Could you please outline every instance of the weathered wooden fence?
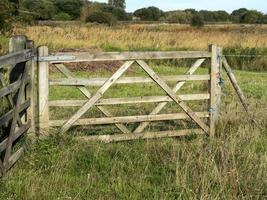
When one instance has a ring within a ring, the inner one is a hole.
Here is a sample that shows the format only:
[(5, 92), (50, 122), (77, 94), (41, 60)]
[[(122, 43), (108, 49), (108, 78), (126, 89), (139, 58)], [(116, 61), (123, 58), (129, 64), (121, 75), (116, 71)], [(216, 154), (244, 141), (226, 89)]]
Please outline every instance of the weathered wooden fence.
[[(222, 64), (222, 49), (212, 44), (209, 51), (187, 51), (165, 52), (133, 52), (111, 53), (99, 53), (79, 52), (57, 53), (52, 56), (49, 56), (47, 47), (41, 47), (38, 49), (39, 89), (39, 115), (40, 129), (45, 132), (50, 127), (61, 127), (61, 132), (67, 132), (72, 126), (83, 125), (93, 125), (114, 124), (124, 134), (82, 137), (86, 140), (119, 141), (146, 138), (171, 137), (180, 136), (196, 133), (202, 134), (205, 133), (213, 137), (215, 132), (215, 125), (218, 114), (221, 90), (220, 83), (220, 76)], [(76, 78), (63, 63), (82, 62), (91, 62), (94, 61), (123, 61), (124, 63), (110, 78), (100, 78), (82, 79)], [(108, 91), (111, 86), (115, 84), (143, 84), (152, 82), (159, 86), (166, 94), (166, 96), (145, 96), (122, 98), (117, 98), (103, 99), (103, 94)], [(159, 76), (145, 61), (150, 60), (177, 59), (190, 59), (194, 58), (196, 61), (187, 72), (183, 75)], [(172, 120), (187, 119), (190, 118), (198, 125), (199, 129), (190, 129), (175, 131), (153, 132), (146, 132), (144, 131), (150, 122)], [(133, 104), (139, 104), (142, 103), (159, 103), (149, 115), (129, 116), (114, 116), (105, 106), (110, 105)], [(49, 101), (49, 89), (51, 85), (56, 86), (73, 86), (78, 88), (82, 94), (86, 96), (87, 100), (63, 100)], [(205, 94), (199, 94), (177, 95), (177, 93), (187, 81), (209, 81), (209, 92)], [(49, 120), (49, 107), (70, 107), (72, 106), (80, 106), (80, 108), (69, 120)], [(134, 63), (138, 64), (149, 77), (121, 77)], [(206, 110), (202, 112), (195, 112), (187, 105), (186, 101), (191, 100), (208, 100), (209, 100)], [(165, 114), (159, 114), (168, 102), (175, 102), (178, 108), (182, 108), (183, 113)], [(67, 78), (54, 80), (49, 80), (49, 64), (52, 64)], [(85, 113), (93, 107), (97, 108), (106, 116), (102, 118), (81, 118)], [(202, 64), (207, 58), (210, 62), (208, 74), (200, 75), (194, 75), (194, 73)], [(140, 125), (132, 132), (123, 124), (140, 122)], [(100, 86), (99, 90), (93, 94), (85, 86)], [(170, 88), (166, 82), (176, 82), (175, 88)], [(205, 123), (202, 118), (209, 118), (209, 124)]]
[[(23, 143), (21, 139), (29, 129), (36, 134), (48, 133), (50, 127), (60, 127), (63, 133), (67, 131), (74, 126), (85, 125), (99, 125), (114, 124), (122, 134), (79, 137), (84, 140), (117, 141), (166, 137), (186, 136), (193, 133), (200, 134), (207, 134), (213, 137), (215, 133), (215, 125), (218, 118), (221, 94), (221, 83), (222, 67), (223, 65), (230, 80), (244, 107), (248, 113), (248, 105), (241, 89), (237, 84), (234, 74), (222, 53), (222, 49), (212, 44), (209, 51), (186, 51), (164, 52), (136, 52), (106, 53), (72, 52), (49, 55), (48, 48), (44, 46), (35, 49), (32, 41), (27, 40), (26, 36), (17, 36), (10, 39), (10, 53), (0, 57), (0, 176), (6, 173), (22, 155), (24, 151)], [(85, 79), (78, 78), (66, 67), (66, 63), (89, 62), (95, 61), (119, 61), (124, 63), (110, 78), (93, 78)], [(104, 99), (103, 95), (115, 84), (145, 84), (153, 83), (163, 90), (166, 96), (142, 96)], [(147, 60), (182, 59), (190, 59), (197, 59), (184, 75), (159, 76), (148, 64)], [(107, 106), (129, 104), (141, 104), (144, 103), (158, 103), (148, 115), (120, 116), (114, 116)], [(146, 132), (146, 127), (152, 122), (189, 119), (199, 127), (198, 129), (186, 129), (174, 131)], [(51, 85), (56, 86), (69, 86), (76, 87), (88, 100), (49, 100), (49, 89)], [(178, 93), (187, 81), (208, 81), (208, 93), (182, 95)], [(67, 120), (50, 120), (50, 107), (80, 107), (78, 111)], [(123, 77), (123, 75), (133, 64), (137, 64), (146, 73), (148, 77)], [(186, 102), (197, 100), (209, 100), (205, 110), (201, 112), (195, 112)], [(49, 79), (49, 65), (53, 65), (67, 78), (53, 80)], [(159, 114), (170, 101), (184, 112), (169, 114)], [(81, 118), (93, 107), (97, 108), (106, 117), (96, 118)], [(210, 62), (209, 73), (200, 75), (194, 74), (206, 59)], [(132, 131), (125, 124), (130, 123), (140, 123), (138, 127)], [(91, 93), (86, 86), (100, 86), (96, 92)], [(172, 89), (166, 82), (176, 82)]]
[(33, 88), (33, 72), (34, 67), (33, 54), (34, 56), (33, 42), (28, 40), (25, 36), (18, 36), (10, 39), (9, 49), (10, 53), (4, 56), (0, 57), (0, 103), (1, 101), (0, 111), (3, 115), (0, 115), (0, 127), (2, 131), (0, 133), (0, 176), (6, 173), (22, 155), (24, 150), (23, 144), (21, 145), (15, 145), (18, 143), (18, 139), (22, 137), (30, 128), (34, 131), (33, 106), (33, 100), (32, 96)]

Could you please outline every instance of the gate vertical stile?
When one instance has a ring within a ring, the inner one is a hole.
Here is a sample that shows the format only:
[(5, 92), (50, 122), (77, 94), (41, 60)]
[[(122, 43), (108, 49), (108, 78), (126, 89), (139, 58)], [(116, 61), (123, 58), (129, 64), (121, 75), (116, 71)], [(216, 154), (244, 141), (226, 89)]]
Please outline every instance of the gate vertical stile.
[[(47, 131), (49, 127), (49, 107), (48, 103), (49, 91), (49, 80), (48, 82), (49, 74), (49, 63), (46, 61), (38, 61), (38, 65), (37, 63), (38, 69), (38, 97), (39, 95), (38, 102), (38, 109), (39, 129), (39, 134), (40, 136), (48, 134), (47, 133)], [(48, 51), (48, 47), (44, 46), (42, 46), (38, 48), (37, 52), (37, 60), (39, 59), (38, 58), (44, 56), (48, 56), (49, 52)]]
[(209, 49), (211, 53), (211, 57), (210, 76), (210, 84), (209, 88), (210, 96), (210, 103), (209, 107), (210, 119), (210, 136), (212, 139), (215, 135), (215, 128), (219, 115), (219, 110), (221, 99), (221, 75), (222, 60), (221, 62), (222, 54), (222, 48), (219, 47), (215, 45), (211, 45), (210, 44)]

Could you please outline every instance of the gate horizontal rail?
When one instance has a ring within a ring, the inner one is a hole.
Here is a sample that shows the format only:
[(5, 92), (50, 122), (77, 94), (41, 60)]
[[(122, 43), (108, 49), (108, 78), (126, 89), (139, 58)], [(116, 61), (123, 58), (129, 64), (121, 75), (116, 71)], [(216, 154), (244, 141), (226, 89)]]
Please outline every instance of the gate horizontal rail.
[[(61, 63), (82, 62), (105, 61), (117, 61), (140, 60), (157, 60), (170, 59), (193, 58), (210, 58), (211, 56), (211, 52), (205, 51), (170, 51), (168, 52), (95, 52), (97, 53), (91, 52), (61, 52), (53, 54), (52, 56), (54, 56), (54, 60), (51, 58), (47, 57), (47, 55), (42, 55), (46, 58), (48, 59), (42, 59), (43, 62), (48, 61), (46, 62), (55, 63)], [(66, 57), (65, 61), (62, 56), (66, 56)], [(59, 56), (62, 59), (58, 59)]]

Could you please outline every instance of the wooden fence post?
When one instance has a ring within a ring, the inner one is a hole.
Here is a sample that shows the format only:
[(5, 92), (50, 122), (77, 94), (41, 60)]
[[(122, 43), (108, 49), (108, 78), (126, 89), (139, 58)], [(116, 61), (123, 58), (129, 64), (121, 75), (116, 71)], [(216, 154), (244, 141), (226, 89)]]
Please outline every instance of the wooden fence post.
[[(19, 51), (25, 50), (26, 48), (27, 37), (23, 35), (20, 35), (10, 38), (9, 43), (9, 53), (13, 53)], [(10, 83), (14, 83), (16, 81), (21, 77), (24, 72), (26, 64), (26, 62), (22, 62), (24, 63), (19, 63), (14, 66), (11, 71), (9, 77)], [(21, 117), (22, 122), (26, 122), (26, 111)], [(25, 101), (25, 95), (26, 97), (25, 91), (22, 95), (22, 102)], [(18, 92), (14, 95), (14, 103), (16, 103)]]
[[(49, 66), (48, 62), (39, 62), (39, 60), (37, 65), (38, 67), (38, 98), (39, 110), (38, 108), (39, 114), (39, 133), (40, 135), (44, 134), (45, 135), (49, 127), (49, 107), (48, 103), (49, 87), (48, 76), (49, 78)], [(38, 48), (38, 58), (44, 56), (48, 56), (48, 47), (44, 46), (42, 46)]]
[[(29, 108), (27, 112), (27, 118), (31, 120), (31, 129), (30, 127), (29, 131), (34, 134), (36, 133), (36, 121), (35, 117), (36, 103), (36, 92), (35, 87), (36, 79), (35, 75), (36, 67), (36, 62), (33, 57), (30, 62), (26, 63), (29, 65), (29, 72), (31, 79), (30, 83), (26, 88), (26, 99), (29, 99), (29, 97), (31, 101), (31, 105)], [(26, 48), (32, 50), (32, 54), (35, 54), (34, 45), (34, 41), (30, 40), (28, 40), (26, 44)]]
[(211, 58), (210, 77), (211, 75), (210, 84), (210, 105), (209, 109), (210, 115), (210, 137), (214, 137), (215, 134), (215, 130), (216, 122), (218, 119), (219, 115), (219, 111), (221, 99), (221, 69), (222, 65), (221, 63), (222, 53), (222, 49), (215, 45), (211, 45), (210, 44), (209, 49), (211, 53)]

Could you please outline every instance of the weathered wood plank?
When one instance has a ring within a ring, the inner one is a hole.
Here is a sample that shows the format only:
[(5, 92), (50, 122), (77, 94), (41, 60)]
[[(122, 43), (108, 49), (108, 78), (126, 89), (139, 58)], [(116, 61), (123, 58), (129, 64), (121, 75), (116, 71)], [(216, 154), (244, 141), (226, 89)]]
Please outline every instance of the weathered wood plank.
[[(15, 82), (11, 84), (10, 84), (5, 87), (1, 89), (0, 90), (0, 98), (4, 97), (5, 96), (10, 95), (10, 94), (15, 92), (19, 89), (21, 81), (22, 80), (19, 80)], [(30, 80), (30, 76), (29, 78), (28, 76), (25, 82), (26, 85), (29, 84)]]
[(168, 137), (177, 137), (186, 136), (194, 134), (204, 134), (204, 132), (200, 129), (192, 129), (190, 130), (189, 129), (185, 130), (170, 131), (152, 132), (141, 133), (131, 134), (127, 134), (111, 135), (91, 136), (85, 136), (77, 137), (76, 140), (84, 142), (97, 141), (108, 143), (111, 142), (116, 142), (133, 140), (146, 139), (152, 139)]
[[(77, 126), (84, 125), (96, 125), (109, 124), (113, 124), (120, 123), (118, 124), (129, 123), (143, 122), (162, 121), (177, 120), (186, 119), (190, 119), (186, 113), (176, 113), (172, 114), (168, 114), (150, 115), (130, 116), (114, 117), (96, 118), (80, 119), (72, 124)], [(49, 125), (53, 127), (57, 127), (61, 126), (66, 123), (66, 120), (50, 120), (50, 121)], [(209, 113), (207, 112), (195, 112), (196, 116), (203, 118), (205, 118), (209, 117)]]
[[(40, 133), (45, 133), (49, 127), (49, 109), (48, 105), (49, 87), (48, 79), (49, 77), (49, 66), (47, 62), (38, 62), (38, 85), (39, 97), (38, 101), (39, 109), (39, 115), (38, 113), (39, 119), (39, 123)], [(47, 56), (48, 54), (48, 47), (44, 46), (38, 48), (38, 56)]]
[[(72, 79), (74, 78), (71, 72), (62, 64), (56, 64), (56, 66), (67, 78)], [(91, 98), (91, 93), (85, 88), (87, 87), (81, 86), (76, 87), (89, 99)], [(113, 116), (107, 109), (102, 106), (97, 106), (97, 107), (104, 115), (108, 117), (112, 117)], [(118, 129), (122, 131), (122, 133), (130, 133), (130, 132), (127, 128), (127, 127), (122, 124), (114, 124), (116, 125)], [(81, 106), (84, 104), (80, 105)], [(85, 101), (84, 103), (86, 103)]]
[[(14, 135), (13, 137), (13, 141), (12, 142), (16, 141), (20, 136), (27, 132), (27, 131), (31, 126), (30, 121), (28, 121), (28, 123), (21, 126)], [(2, 152), (6, 149), (8, 141), (7, 137), (6, 139), (3, 140), (0, 144), (0, 152)]]
[(24, 62), (30, 60), (32, 57), (32, 51), (30, 50), (23, 50), (21, 51), (10, 53), (6, 55), (0, 57), (0, 69), (6, 67), (11, 66), (12, 68), (15, 64)]
[(113, 84), (113, 83), (117, 81), (121, 75), (135, 62), (133, 61), (127, 61), (113, 74), (95, 94), (90, 100), (86, 103), (63, 125), (61, 130), (62, 132), (66, 132), (72, 125), (75, 122), (97, 102), (102, 96)]
[[(69, 86), (100, 86), (104, 84), (108, 79), (109, 78), (101, 78), (81, 79), (74, 78), (70, 79), (64, 79), (50, 80), (49, 83), (50, 85)], [(210, 80), (210, 75), (177, 75), (175, 76), (162, 76), (162, 80), (170, 82), (185, 81), (206, 81)], [(153, 81), (151, 78), (147, 77), (122, 77), (115, 83), (118, 84), (127, 84), (146, 83), (152, 83)]]
[(211, 75), (210, 82), (210, 109), (209, 107), (210, 113), (210, 136), (213, 137), (214, 137), (215, 133), (215, 130), (216, 120), (218, 116), (217, 101), (217, 94), (218, 96), (217, 86), (219, 85), (219, 81), (218, 76), (219, 68), (218, 55), (218, 50), (217, 46), (211, 44), (210, 49), (212, 56), (211, 60), (210, 77)]
[[(187, 76), (189, 77), (193, 76), (193, 74), (201, 65), (205, 60), (206, 59), (198, 59), (190, 68), (186, 73)], [(160, 113), (160, 112), (167, 104), (167, 102), (162, 102), (155, 107), (150, 114), (153, 115)], [(145, 128), (149, 125), (149, 122), (142, 122), (134, 131), (134, 133), (139, 133), (143, 132)], [(176, 84), (173, 89), (173, 92), (177, 93), (182, 87), (186, 82), (187, 81), (181, 81)], [(183, 96), (180, 96), (178, 97), (185, 101), (186, 99), (183, 98)], [(199, 96), (201, 96), (200, 94)]]
[[(12, 119), (13, 115), (14, 109), (12, 109), (0, 117), (0, 127), (2, 126), (6, 123), (7, 123)], [(24, 112), (30, 105), (30, 100), (25, 101), (20, 107), (19, 112), (19, 113)]]
[[(173, 100), (168, 96), (146, 96), (142, 97), (136, 97), (122, 98), (118, 98), (102, 99), (96, 102), (95, 106), (115, 105), (128, 104), (149, 103), (168, 102), (172, 102)], [(86, 100), (56, 100), (52, 101), (49, 101), (49, 106), (52, 107), (76, 107), (84, 105), (86, 102)], [(210, 96), (209, 94), (191, 94), (187, 95), (177, 95), (184, 101), (193, 101), (204, 100), (208, 100)]]
[(24, 153), (24, 147), (21, 147), (20, 149), (16, 151), (17, 152), (13, 154), (9, 159), (5, 166), (5, 171), (8, 171), (18, 160)]
[(143, 60), (164, 59), (170, 59), (191, 58), (206, 58), (211, 57), (211, 56), (210, 52), (204, 51), (172, 51), (170, 52), (101, 52), (97, 53), (83, 52), (62, 52), (56, 53), (53, 55), (58, 56), (67, 55), (76, 57), (76, 59), (71, 60), (51, 61), (51, 63), (83, 62), (102, 61), (117, 61), (138, 60)]
[(13, 139), (13, 135), (14, 135), (17, 122), (17, 120), (20, 116), (19, 115), (20, 106), (22, 102), (22, 99), (24, 95), (25, 87), (25, 82), (28, 75), (29, 68), (27, 65), (24, 70), (20, 84), (20, 89), (18, 95), (18, 96), (14, 110), (13, 115), (13, 119), (11, 125), (10, 131), (9, 133), (7, 145), (4, 158), (4, 164), (5, 168), (7, 163), (8, 165), (11, 154)]
[(184, 101), (182, 101), (170, 87), (154, 72), (144, 61), (140, 60), (136, 61), (152, 79), (170, 96), (173, 100), (175, 102), (179, 105), (188, 116), (195, 122), (207, 133), (209, 133), (209, 128), (196, 114), (193, 110), (186, 105)]
[(247, 113), (249, 112), (248, 108), (248, 104), (245, 96), (242, 90), (239, 85), (238, 86), (237, 80), (233, 72), (232, 71), (230, 66), (227, 61), (225, 57), (223, 57), (223, 65), (225, 70), (226, 70), (228, 78), (230, 79), (230, 81), (238, 96), (240, 101), (242, 104), (244, 108)]

